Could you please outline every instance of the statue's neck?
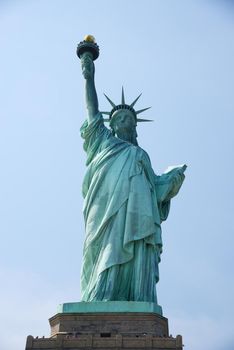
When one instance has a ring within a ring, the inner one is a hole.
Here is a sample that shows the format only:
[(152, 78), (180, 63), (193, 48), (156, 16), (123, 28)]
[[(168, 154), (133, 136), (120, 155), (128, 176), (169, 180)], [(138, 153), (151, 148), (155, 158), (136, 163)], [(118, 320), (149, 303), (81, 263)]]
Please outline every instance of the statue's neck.
[(117, 137), (120, 139), (128, 142), (133, 144), (134, 145), (138, 146), (137, 139), (136, 135), (132, 133), (126, 132), (123, 130), (121, 132), (119, 131), (118, 130)]

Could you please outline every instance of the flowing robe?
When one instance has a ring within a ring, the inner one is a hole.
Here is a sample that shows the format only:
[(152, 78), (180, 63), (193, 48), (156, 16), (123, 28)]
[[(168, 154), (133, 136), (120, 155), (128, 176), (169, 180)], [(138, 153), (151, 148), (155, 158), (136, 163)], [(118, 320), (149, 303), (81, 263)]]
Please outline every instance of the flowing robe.
[(84, 212), (86, 235), (84, 246), (81, 282), (82, 301), (116, 300), (145, 301), (157, 302), (155, 285), (159, 279), (158, 266), (162, 250), (161, 227), (161, 222), (167, 218), (170, 206), (170, 199), (177, 194), (184, 178), (182, 167), (176, 168), (166, 174), (157, 177), (152, 169), (149, 157), (145, 151), (139, 147), (113, 136), (110, 130), (104, 126), (102, 115), (99, 113), (92, 123), (85, 122), (81, 128), (81, 135), (84, 139), (84, 149), (87, 153), (87, 171), (83, 182)]

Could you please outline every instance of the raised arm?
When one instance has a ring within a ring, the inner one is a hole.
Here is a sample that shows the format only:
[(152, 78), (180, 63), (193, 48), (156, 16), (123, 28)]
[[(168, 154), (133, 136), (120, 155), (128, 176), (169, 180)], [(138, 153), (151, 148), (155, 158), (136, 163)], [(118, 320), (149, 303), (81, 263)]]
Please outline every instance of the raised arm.
[(95, 67), (93, 61), (92, 53), (86, 52), (82, 55), (81, 60), (82, 74), (83, 74), (85, 81), (85, 96), (86, 106), (88, 114), (88, 123), (91, 123), (94, 119), (98, 112), (98, 100), (94, 81)]

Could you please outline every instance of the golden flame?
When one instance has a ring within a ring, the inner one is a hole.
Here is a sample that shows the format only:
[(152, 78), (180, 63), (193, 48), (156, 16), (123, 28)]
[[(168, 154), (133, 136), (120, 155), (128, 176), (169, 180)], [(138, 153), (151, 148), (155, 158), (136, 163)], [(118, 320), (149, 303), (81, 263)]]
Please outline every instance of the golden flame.
[(94, 36), (90, 35), (86, 35), (84, 38), (85, 41), (95, 43), (95, 39)]

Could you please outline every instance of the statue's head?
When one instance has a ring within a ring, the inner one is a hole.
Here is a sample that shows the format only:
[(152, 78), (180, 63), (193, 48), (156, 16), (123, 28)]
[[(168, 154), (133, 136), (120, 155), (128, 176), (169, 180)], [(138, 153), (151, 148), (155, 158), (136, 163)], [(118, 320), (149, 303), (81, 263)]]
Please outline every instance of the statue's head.
[(112, 130), (113, 135), (115, 135), (119, 138), (137, 145), (137, 141), (136, 140), (137, 136), (136, 127), (137, 123), (135, 115), (129, 110), (127, 109), (122, 109), (115, 111), (112, 116), (110, 122), (110, 126)]
[(137, 118), (137, 114), (141, 113), (146, 110), (150, 108), (150, 107), (141, 110), (135, 111), (134, 106), (137, 101), (141, 95), (140, 95), (129, 105), (125, 103), (124, 91), (122, 87), (122, 97), (121, 104), (115, 105), (105, 94), (105, 96), (113, 108), (110, 112), (103, 112), (101, 113), (109, 115), (109, 119), (105, 119), (105, 121), (109, 121), (113, 134), (122, 139), (137, 145), (137, 141), (136, 140), (137, 136), (136, 127), (138, 122), (146, 122), (151, 120)]

